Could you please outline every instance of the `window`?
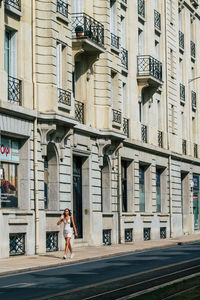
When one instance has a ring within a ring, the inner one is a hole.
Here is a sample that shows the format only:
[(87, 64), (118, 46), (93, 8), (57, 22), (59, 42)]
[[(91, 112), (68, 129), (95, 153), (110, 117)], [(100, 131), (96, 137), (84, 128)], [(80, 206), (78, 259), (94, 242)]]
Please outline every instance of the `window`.
[(143, 31), (139, 29), (138, 32), (138, 54), (141, 55), (143, 54)]
[(156, 212), (161, 212), (161, 171), (160, 169), (156, 169)]
[(121, 18), (121, 47), (126, 48), (126, 38), (125, 23), (125, 19), (122, 15)]
[(63, 85), (63, 81), (65, 78), (65, 66), (66, 64), (65, 53), (64, 49), (66, 48), (60, 43), (57, 43), (57, 87), (62, 89)]
[(117, 73), (116, 73), (112, 71), (111, 72), (111, 105), (113, 105), (116, 101), (117, 103), (118, 91), (118, 82)]
[(139, 211), (141, 212), (145, 212), (145, 170), (144, 166), (140, 166), (139, 169)]
[(155, 57), (158, 61), (159, 59), (159, 42), (157, 41), (155, 41)]
[(116, 2), (115, 0), (111, 0), (110, 3), (110, 32), (114, 34), (116, 34), (117, 30), (117, 20), (116, 16), (117, 18), (116, 9)]
[(173, 51), (174, 50), (170, 49), (170, 56), (171, 70), (170, 68), (171, 72), (171, 77), (174, 78), (174, 62)]
[(122, 210), (123, 212), (127, 212), (127, 163), (126, 161), (122, 161), (121, 164), (121, 176), (122, 192)]
[(179, 71), (180, 83), (183, 83), (183, 75), (182, 77), (183, 71), (183, 60), (181, 59), (179, 59)]
[(14, 31), (10, 31), (6, 30), (5, 33), (4, 55), (4, 68), (5, 70), (8, 74), (9, 75), (13, 77), (17, 77), (17, 33)]
[(48, 207), (48, 161), (47, 157), (45, 157), (44, 162), (44, 208), (47, 209)]

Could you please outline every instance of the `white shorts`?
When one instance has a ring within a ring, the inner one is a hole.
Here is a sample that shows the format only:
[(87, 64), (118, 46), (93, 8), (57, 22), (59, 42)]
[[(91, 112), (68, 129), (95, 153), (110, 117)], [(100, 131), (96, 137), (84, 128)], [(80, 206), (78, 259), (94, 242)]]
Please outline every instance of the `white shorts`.
[(64, 238), (71, 238), (73, 234), (72, 229), (71, 231), (67, 230), (64, 230), (63, 232)]

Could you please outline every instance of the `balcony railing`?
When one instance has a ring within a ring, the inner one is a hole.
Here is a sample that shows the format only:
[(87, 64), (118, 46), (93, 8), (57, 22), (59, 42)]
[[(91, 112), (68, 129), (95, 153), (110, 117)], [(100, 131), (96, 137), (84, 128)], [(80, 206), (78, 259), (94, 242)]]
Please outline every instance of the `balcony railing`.
[(185, 103), (185, 86), (184, 85), (180, 83), (180, 101)]
[(180, 30), (179, 33), (179, 47), (183, 49), (184, 49), (184, 32), (183, 34)]
[(142, 142), (147, 143), (147, 126), (143, 124), (141, 124), (141, 136)]
[(192, 91), (191, 90), (191, 94), (192, 106), (192, 110), (194, 110), (195, 112), (196, 108), (196, 92)]
[(198, 158), (198, 145), (196, 144), (194, 144), (194, 157), (197, 158)]
[(16, 78), (9, 76), (8, 77), (8, 99), (10, 102), (17, 103), (20, 105), (22, 105), (22, 81)]
[(68, 18), (68, 3), (67, 5), (64, 1), (60, 0), (57, 0), (57, 12), (61, 14), (67, 18)]
[(122, 118), (121, 112), (117, 110), (114, 109), (112, 110), (113, 114), (113, 120), (112, 121), (116, 123), (121, 124)]
[(128, 69), (128, 51), (122, 47), (121, 48), (121, 60), (122, 66), (126, 69)]
[(160, 13), (156, 10), (154, 10), (154, 27), (160, 31), (161, 29), (161, 17)]
[(72, 14), (72, 36), (80, 39), (83, 38), (87, 38), (98, 44), (99, 46), (103, 47), (104, 43), (104, 26), (99, 22), (85, 13), (79, 13), (77, 14)]
[(59, 92), (58, 97), (58, 101), (59, 103), (64, 104), (70, 106), (71, 106), (71, 93), (67, 91), (60, 88), (58, 88), (58, 94)]
[(127, 5), (127, 0), (122, 0), (123, 3)]
[(127, 118), (123, 118), (123, 132), (128, 138), (129, 136), (129, 120)]
[(192, 40), (191, 42), (191, 57), (195, 58), (196, 57), (195, 44)]
[(16, 9), (20, 11), (21, 11), (21, 0), (5, 0), (5, 8), (7, 6), (11, 6)]
[(119, 49), (119, 37), (112, 33), (111, 34), (111, 45), (118, 49)]
[(145, 0), (138, 0), (138, 15), (144, 18), (145, 18)]
[(196, 8), (199, 6), (199, 1), (197, 0), (191, 0), (192, 5)]
[(75, 100), (75, 119), (79, 122), (83, 124), (84, 124), (84, 103), (83, 103), (79, 101)]
[(138, 76), (150, 76), (150, 75), (159, 80), (162, 81), (162, 63), (156, 59), (151, 56), (147, 55), (141, 55), (137, 57), (137, 66)]
[(183, 139), (182, 142), (182, 152), (185, 156), (187, 153), (187, 144), (186, 140)]
[(163, 146), (163, 132), (158, 130), (158, 146), (162, 148)]

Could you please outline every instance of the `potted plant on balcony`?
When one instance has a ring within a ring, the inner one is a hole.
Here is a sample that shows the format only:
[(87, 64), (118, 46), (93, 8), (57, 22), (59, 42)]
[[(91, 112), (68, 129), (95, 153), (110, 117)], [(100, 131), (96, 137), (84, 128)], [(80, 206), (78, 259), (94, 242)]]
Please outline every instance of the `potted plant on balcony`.
[(83, 34), (83, 27), (79, 25), (77, 27), (76, 25), (75, 32), (77, 37), (81, 37)]

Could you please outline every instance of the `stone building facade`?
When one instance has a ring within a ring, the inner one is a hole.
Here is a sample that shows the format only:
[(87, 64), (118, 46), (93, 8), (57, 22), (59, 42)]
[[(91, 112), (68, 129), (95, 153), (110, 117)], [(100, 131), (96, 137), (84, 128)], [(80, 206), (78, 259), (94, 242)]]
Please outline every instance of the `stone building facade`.
[(1, 75), (0, 90), (0, 135), (1, 139), (0, 168), (1, 183), (0, 234), (1, 240), (0, 257), (6, 257), (10, 255), (42, 253), (64, 248), (62, 228), (55, 225), (65, 207), (71, 208), (78, 230), (78, 239), (73, 240), (74, 246), (96, 245), (175, 237), (200, 231), (200, 213), (199, 180), (200, 173), (199, 144), (200, 130), (198, 121), (200, 116), (198, 73), (200, 62), (198, 32), (200, 28), (200, 9), (198, 0), (31, 0), (0, 0), (0, 33), (2, 42), (0, 46), (0, 71)]

